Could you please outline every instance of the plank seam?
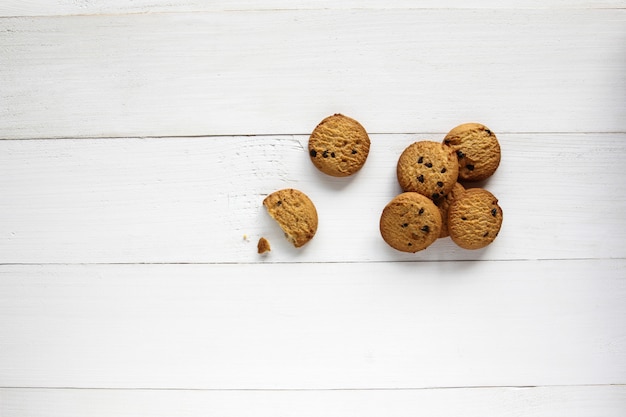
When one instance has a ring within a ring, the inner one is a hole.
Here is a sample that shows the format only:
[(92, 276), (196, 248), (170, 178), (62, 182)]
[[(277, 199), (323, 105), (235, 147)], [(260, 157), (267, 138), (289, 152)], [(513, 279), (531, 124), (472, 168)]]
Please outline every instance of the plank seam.
[(153, 388), (149, 387), (72, 387), (74, 386), (60, 387), (30, 386), (0, 386), (0, 389), (7, 390), (92, 390), (115, 391), (187, 391), (210, 392), (321, 392), (344, 391), (419, 391), (434, 390), (501, 389), (531, 389), (554, 388), (571, 388), (576, 387), (580, 388), (605, 387), (626, 387), (626, 382), (624, 383), (594, 384), (558, 384), (536, 385), (490, 385), (426, 387), (390, 387), (352, 388), (348, 387), (340, 388), (171, 388), (157, 387)]
[(605, 257), (601, 258), (588, 257), (584, 258), (535, 258), (513, 259), (455, 259), (443, 260), (439, 259), (407, 260), (383, 260), (349, 261), (280, 261), (274, 262), (270, 261), (256, 262), (43, 262), (26, 262), (22, 263), (18, 262), (0, 262), (0, 267), (5, 266), (104, 266), (108, 265), (113, 266), (172, 265), (268, 265), (294, 264), (303, 265), (328, 264), (378, 264), (383, 263), (387, 264), (392, 263), (445, 263), (468, 262), (568, 262), (575, 261), (579, 262), (596, 261), (626, 260), (626, 257)]
[[(186, 135), (177, 136), (173, 135), (151, 136), (77, 136), (71, 137), (63, 136), (41, 137), (17, 138), (0, 138), (0, 141), (37, 141), (60, 140), (129, 140), (174, 139), (216, 138), (241, 137), (281, 137), (304, 136), (309, 136), (310, 132), (306, 133), (270, 133), (252, 134), (248, 133), (218, 134)], [(626, 134), (626, 131), (587, 131), (583, 132), (569, 131), (499, 131), (497, 135), (621, 135)], [(369, 135), (389, 135), (393, 136), (420, 135), (444, 135), (449, 132), (368, 132)]]
[(626, 10), (626, 7), (584, 7), (536, 7), (522, 8), (518, 7), (504, 8), (455, 7), (451, 8), (421, 7), (405, 7), (401, 8), (373, 7), (331, 8), (327, 7), (317, 8), (301, 8), (293, 9), (289, 8), (247, 9), (224, 9), (208, 10), (196, 9), (176, 11), (143, 11), (116, 13), (75, 13), (43, 15), (1, 15), (0, 19), (31, 19), (35, 18), (42, 19), (48, 18), (87, 17), (113, 17), (143, 15), (170, 15), (193, 14), (236, 13), (273, 13), (296, 12), (311, 12), (334, 11), (354, 12), (355, 11), (365, 12), (369, 11), (373, 12), (382, 11), (428, 11), (432, 12), (437, 11), (443, 12), (466, 11), (509, 11), (513, 12), (522, 11), (596, 11)]

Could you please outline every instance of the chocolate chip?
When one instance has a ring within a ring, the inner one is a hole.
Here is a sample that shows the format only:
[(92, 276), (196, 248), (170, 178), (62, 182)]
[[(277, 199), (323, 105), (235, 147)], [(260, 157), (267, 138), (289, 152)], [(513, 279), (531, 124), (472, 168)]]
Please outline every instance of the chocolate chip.
[(441, 170), (441, 173), (445, 173), (447, 170), (444, 166)]
[(495, 208), (494, 207), (491, 211), (492, 216), (496, 217), (497, 213), (497, 209)]
[(276, 202), (276, 205), (279, 206), (282, 204), (282, 201), (280, 200)]
[(437, 184), (438, 187), (443, 187), (444, 183), (440, 181), (438, 181)]
[(429, 162), (424, 164), (426, 165), (425, 166), (429, 168), (432, 168), (433, 164)]
[(420, 209), (418, 213), (418, 215), (422, 215), (424, 213), (424, 209), (423, 207), (421, 208)]
[(417, 179), (420, 183), (424, 183), (424, 177), (423, 175), (419, 175), (421, 176), (417, 177)]
[(421, 230), (426, 233), (427, 233), (431, 230), (430, 229), (428, 225), (426, 225), (422, 227)]
[(334, 152), (330, 152), (332, 153), (330, 154), (332, 158), (335, 158), (335, 153)]
[(473, 164), (467, 164), (466, 167), (468, 170), (473, 171), (474, 169), (475, 168)]
[(328, 157), (328, 150), (325, 150), (322, 155), (325, 159), (326, 158)]
[(424, 157), (420, 156), (417, 161), (418, 165), (419, 164), (423, 163), (423, 158)]
[(485, 235), (484, 233), (483, 237), (487, 237), (489, 233), (490, 232), (485, 232)]
[(404, 223), (400, 226), (403, 228), (404, 228), (408, 227), (408, 223)]
[(408, 246), (412, 246), (412, 243), (410, 242), (408, 242)]
[(444, 139), (444, 144), (449, 145), (451, 141), (447, 139), (445, 141)]
[(485, 129), (485, 131), (488, 135), (492, 135), (492, 131), (488, 130), (490, 129)]
[(310, 156), (312, 157), (316, 157), (317, 153), (315, 149), (311, 149), (310, 152)]
[(465, 155), (461, 150), (457, 150), (456, 153), (458, 158), (461, 159), (465, 157)]
[(436, 200), (440, 198), (440, 194), (438, 193), (433, 193), (432, 196), (432, 200)]
[(461, 217), (461, 220), (465, 221), (468, 219), (465, 217)]
[(355, 149), (353, 149), (351, 153), (354, 155), (355, 154), (357, 154), (357, 150)]

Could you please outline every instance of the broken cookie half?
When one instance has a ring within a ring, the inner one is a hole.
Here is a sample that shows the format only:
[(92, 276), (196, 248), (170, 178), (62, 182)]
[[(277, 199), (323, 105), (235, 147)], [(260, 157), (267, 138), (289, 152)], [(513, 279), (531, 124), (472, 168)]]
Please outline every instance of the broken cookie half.
[(318, 223), (318, 217), (316, 209), (313, 203), (307, 195), (300, 191), (295, 189), (288, 188), (273, 192), (264, 199), (263, 204), (269, 214), (279, 225), (283, 231), (287, 239), (297, 248), (302, 246), (311, 240), (317, 231)]

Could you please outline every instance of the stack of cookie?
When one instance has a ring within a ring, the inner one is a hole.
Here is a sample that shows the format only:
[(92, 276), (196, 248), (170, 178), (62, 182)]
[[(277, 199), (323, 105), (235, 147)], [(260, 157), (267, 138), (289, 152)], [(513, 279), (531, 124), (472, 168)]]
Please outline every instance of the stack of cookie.
[(400, 155), (397, 165), (397, 178), (403, 192), (390, 201), (383, 210), (380, 220), (380, 231), (384, 240), (395, 249), (405, 252), (415, 252), (425, 249), (439, 238), (450, 236), (457, 245), (465, 249), (478, 249), (489, 245), (498, 234), (502, 221), (502, 210), (493, 194), (482, 188), (466, 188), (470, 183), (484, 180), (493, 175), (500, 163), (500, 146), (494, 133), (482, 124), (466, 123), (456, 127), (449, 132), (441, 143), (427, 140), (411, 143)]

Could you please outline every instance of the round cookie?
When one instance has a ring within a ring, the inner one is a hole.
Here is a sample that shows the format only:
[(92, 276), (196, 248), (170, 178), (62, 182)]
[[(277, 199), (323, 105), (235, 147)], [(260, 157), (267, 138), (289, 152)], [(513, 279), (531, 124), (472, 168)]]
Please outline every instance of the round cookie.
[(442, 219), (438, 209), (430, 199), (418, 193), (412, 192), (405, 192), (393, 198), (384, 208), (380, 220), (380, 232), (385, 242), (395, 249), (400, 251), (413, 253), (425, 249), (437, 239), (441, 230)]
[(341, 114), (334, 114), (321, 121), (316, 127), (310, 136), (308, 144), (309, 155), (313, 163), (318, 169), (326, 174), (337, 177), (343, 177), (351, 175), (360, 170), (368, 157), (370, 146), (370, 140), (366, 131), (360, 123), (353, 119)]
[(498, 234), (500, 230), (503, 218), (503, 213), (494, 195), (485, 189), (477, 188), (472, 188), (467, 190), (452, 202), (448, 211), (448, 228), (451, 239), (459, 246), (465, 249), (480, 249), (492, 243)]
[(262, 202), (269, 214), (279, 225), (285, 234), (286, 238), (296, 247), (301, 247), (312, 239), (317, 230), (318, 224), (318, 217), (316, 209), (309, 197), (299, 190), (289, 188), (276, 191), (267, 196)]
[(459, 168), (459, 179), (466, 181), (476, 181), (483, 180), (493, 175), (500, 163), (501, 157), (501, 151), (499, 143), (495, 134), (489, 129), (483, 125), (478, 123), (466, 123), (455, 127), (445, 136), (443, 143), (453, 149), (457, 153)]
[(458, 162), (455, 152), (439, 143), (431, 141), (419, 141), (411, 144), (402, 152), (397, 164), (397, 175), (398, 181), (403, 191), (410, 191), (419, 193), (433, 200), (437, 200), (449, 193), (457, 182), (458, 172)]
[(448, 226), (448, 211), (451, 203), (463, 193), (465, 189), (461, 184), (457, 182), (452, 189), (447, 195), (442, 198), (438, 199), (435, 203), (438, 208), (439, 208), (442, 219), (442, 226), (439, 238), (449, 237)]

